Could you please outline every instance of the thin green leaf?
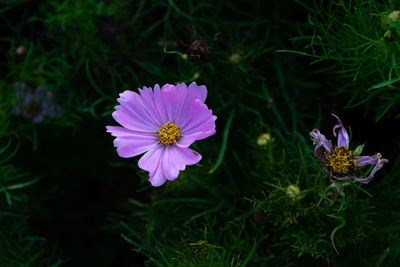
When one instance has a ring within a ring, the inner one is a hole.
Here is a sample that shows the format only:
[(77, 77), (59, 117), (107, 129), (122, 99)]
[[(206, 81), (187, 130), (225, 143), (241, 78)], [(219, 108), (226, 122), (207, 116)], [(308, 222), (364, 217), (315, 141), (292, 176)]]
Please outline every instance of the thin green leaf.
[(219, 153), (217, 159), (215, 163), (211, 168), (208, 173), (211, 174), (216, 171), (222, 162), (224, 157), (227, 145), (230, 129), (234, 116), (234, 109), (232, 109), (228, 118), (223, 134), (222, 141)]

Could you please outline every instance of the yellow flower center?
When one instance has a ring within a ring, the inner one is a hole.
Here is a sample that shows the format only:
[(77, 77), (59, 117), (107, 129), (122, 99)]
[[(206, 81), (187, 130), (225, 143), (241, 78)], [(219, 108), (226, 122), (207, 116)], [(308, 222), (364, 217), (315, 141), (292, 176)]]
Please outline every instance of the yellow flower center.
[(324, 156), (326, 161), (325, 165), (329, 170), (335, 174), (342, 175), (346, 175), (351, 173), (355, 171), (356, 167), (355, 162), (356, 164), (356, 155), (345, 147), (343, 146), (339, 146), (341, 147), (334, 147), (331, 151), (330, 153), (326, 153)]
[(170, 145), (176, 143), (176, 142), (180, 137), (181, 136), (180, 133), (179, 128), (177, 125), (170, 122), (166, 122), (163, 126), (162, 125), (158, 131), (155, 131), (159, 138), (159, 143), (161, 143), (165, 145)]

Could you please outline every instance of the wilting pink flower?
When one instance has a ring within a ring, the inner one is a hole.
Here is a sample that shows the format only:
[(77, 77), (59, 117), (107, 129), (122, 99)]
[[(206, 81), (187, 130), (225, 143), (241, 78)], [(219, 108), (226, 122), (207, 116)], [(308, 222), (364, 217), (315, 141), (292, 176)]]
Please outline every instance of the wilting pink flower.
[(54, 118), (61, 117), (63, 114), (61, 107), (55, 104), (53, 94), (50, 90), (43, 86), (40, 86), (33, 90), (25, 83), (22, 82), (18, 82), (13, 85), (16, 91), (16, 102), (14, 106), (14, 115), (20, 115), (24, 118), (30, 120), (35, 123), (41, 122), (45, 117)]
[[(365, 184), (369, 183), (376, 173), (388, 160), (382, 158), (382, 156), (379, 152), (372, 156), (358, 156), (359, 152), (349, 150), (349, 137), (347, 132), (338, 116), (331, 114), (338, 120), (338, 124), (333, 127), (333, 135), (338, 137), (337, 142), (337, 146), (333, 146), (318, 129), (314, 129), (310, 134), (313, 144), (316, 145), (314, 152), (315, 155), (319, 160), (323, 166), (324, 172), (333, 180), (337, 180), (358, 181)], [(357, 177), (360, 172), (359, 167), (366, 165), (375, 165), (367, 177)], [(336, 132), (337, 128), (339, 130), (338, 135)]]
[(199, 86), (194, 82), (187, 87), (184, 83), (174, 85), (166, 84), (161, 87), (156, 84), (153, 89), (146, 87), (139, 89), (139, 94), (128, 90), (121, 93), (118, 99), (120, 105), (116, 106), (112, 116), (121, 126), (107, 126), (107, 131), (116, 137), (114, 144), (120, 157), (129, 158), (146, 152), (140, 159), (138, 164), (141, 169), (148, 171), (150, 176), (149, 180), (153, 186), (160, 186), (167, 180), (173, 180), (177, 178), (180, 171), (184, 170), (186, 166), (198, 163), (202, 159), (200, 154), (189, 148), (192, 143), (215, 134), (215, 122), (216, 118), (204, 103), (208, 92), (204, 85)]

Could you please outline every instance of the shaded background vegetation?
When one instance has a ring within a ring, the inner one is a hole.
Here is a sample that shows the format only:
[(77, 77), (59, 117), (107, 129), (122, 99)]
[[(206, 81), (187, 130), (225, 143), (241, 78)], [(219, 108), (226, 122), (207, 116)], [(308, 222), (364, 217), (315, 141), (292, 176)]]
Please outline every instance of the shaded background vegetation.
[[(383, 23), (392, 11), (400, 8), (396, 1), (266, 1), (195, 1), (127, 0), (89, 1), (1, 1), (0, 134), (0, 266), (355, 266), (397, 266), (400, 250), (398, 160), (399, 132), (394, 126), (398, 124), (399, 22), (389, 18), (389, 25)], [(168, 182), (160, 188), (150, 188), (147, 173), (137, 167), (138, 158), (124, 159), (118, 157), (112, 144), (113, 138), (105, 132), (105, 125), (116, 125), (111, 116), (119, 93), (144, 86), (191, 81), (207, 85), (208, 91), (207, 104), (217, 116), (217, 134), (192, 146), (204, 156), (200, 164), (188, 167), (175, 182)], [(366, 142), (364, 153), (370, 155), (380, 151), (390, 161), (369, 185), (355, 184), (333, 188), (314, 157), (308, 133), (316, 126), (330, 139), (334, 119), (331, 112), (339, 115), (352, 134), (352, 148)], [(17, 93), (22, 84), (34, 94), (40, 86), (52, 94), (50, 105), (61, 112), (45, 112), (42, 105), (24, 105), (28, 92), (21, 98)], [(188, 47), (194, 40), (203, 40), (211, 51), (199, 62), (192, 62)], [(265, 146), (257, 145), (257, 137), (268, 132), (272, 138)], [(32, 114), (46, 114), (43, 120), (36, 122), (20, 110)]]

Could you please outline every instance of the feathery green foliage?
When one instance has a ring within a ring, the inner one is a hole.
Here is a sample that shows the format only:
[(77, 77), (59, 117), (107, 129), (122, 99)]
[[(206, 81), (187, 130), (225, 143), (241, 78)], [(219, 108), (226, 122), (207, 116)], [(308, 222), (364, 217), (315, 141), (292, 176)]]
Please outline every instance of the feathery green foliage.
[[(174, 0), (54, 1), (31, 2), (6, 0), (0, 10), (0, 46), (2, 53), (0, 87), (0, 266), (11, 266), (289, 266), (398, 266), (400, 250), (399, 163), (399, 132), (394, 126), (400, 112), (398, 107), (400, 22), (393, 12), (400, 8), (396, 1), (361, 0), (265, 1), (178, 1)], [(158, 188), (150, 187), (148, 173), (137, 168), (138, 158), (126, 159), (118, 157), (104, 125), (117, 125), (111, 116), (119, 93), (143, 87), (194, 81), (208, 88), (207, 105), (217, 117), (215, 135), (191, 146), (203, 156), (201, 162), (182, 171), (177, 179)], [(331, 139), (332, 112), (340, 116), (356, 144), (366, 144), (362, 154), (371, 155), (380, 152), (390, 160), (368, 185), (344, 182), (332, 183), (324, 173), (313, 153), (314, 147), (308, 136), (312, 128), (318, 128)], [(45, 111), (38, 103), (30, 103), (27, 94), (20, 98), (17, 84), (23, 84), (34, 93), (38, 86), (53, 96), (51, 102), (63, 111), (56, 116), (47, 115), (35, 122), (30, 113)], [(194, 40), (203, 40), (210, 52), (199, 62), (192, 61), (188, 47)], [(271, 137), (263, 144), (256, 141), (266, 132)]]
[[(307, 28), (307, 33), (300, 32), (300, 36), (292, 38), (293, 42), (306, 43), (303, 49), (295, 51), (285, 50), (279, 52), (290, 52), (314, 58), (311, 64), (321, 65), (317, 72), (328, 71), (337, 79), (341, 81), (338, 89), (331, 92), (332, 96), (348, 98), (346, 108), (352, 108), (364, 104), (371, 108), (376, 120), (381, 119), (389, 110), (392, 117), (399, 118), (399, 111), (397, 102), (399, 97), (398, 88), (399, 75), (398, 66), (400, 49), (399, 45), (400, 21), (396, 13), (400, 7), (396, 1), (339, 1), (295, 1), (309, 12), (308, 20), (313, 30)], [(320, 62), (330, 62), (327, 68)]]

